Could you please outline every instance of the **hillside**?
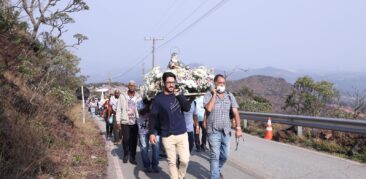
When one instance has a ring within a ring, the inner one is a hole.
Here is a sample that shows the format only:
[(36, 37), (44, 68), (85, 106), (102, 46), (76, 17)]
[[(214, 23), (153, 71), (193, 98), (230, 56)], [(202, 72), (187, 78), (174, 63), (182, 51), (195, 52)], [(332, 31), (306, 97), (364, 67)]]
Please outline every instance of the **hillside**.
[[(245, 71), (237, 69), (230, 75), (229, 80), (238, 80), (252, 76), (262, 75), (265, 76), (269, 76), (277, 78), (281, 78), (285, 79), (288, 83), (294, 83), (299, 77), (306, 76), (312, 77), (314, 80), (319, 81), (325, 80), (334, 83), (335, 87), (344, 95), (348, 95), (348, 93), (352, 93), (355, 88), (361, 90), (366, 89), (366, 72), (332, 72), (310, 71), (299, 71), (299, 72), (287, 70), (271, 67), (267, 67), (263, 68), (253, 69), (248, 69), (248, 71)], [(225, 70), (221, 69), (218, 69), (214, 72), (224, 74)], [(228, 72), (233, 69), (225, 71)]]
[(282, 112), (282, 106), (284, 106), (286, 97), (291, 91), (292, 87), (288, 82), (282, 78), (276, 78), (268, 76), (265, 76), (257, 75), (255, 76), (251, 76), (240, 80), (228, 81), (228, 86), (229, 90), (235, 93), (235, 92), (239, 92), (243, 87), (247, 87), (252, 90), (257, 95), (264, 97), (269, 100), (272, 105), (273, 109), (273, 112)]
[[(103, 141), (95, 124), (91, 119), (85, 124), (80, 123), (80, 106), (75, 106), (76, 100), (74, 93), (75, 89), (83, 83), (83, 77), (79, 76), (78, 58), (65, 48), (61, 39), (55, 40), (49, 43), (41, 42), (37, 39), (32, 39), (30, 34), (27, 30), (24, 22), (19, 22), (17, 14), (13, 12), (0, 2), (0, 105), (0, 178), (105, 178), (106, 167), (104, 162), (106, 157)], [(95, 156), (97, 160), (92, 159), (91, 155)]]

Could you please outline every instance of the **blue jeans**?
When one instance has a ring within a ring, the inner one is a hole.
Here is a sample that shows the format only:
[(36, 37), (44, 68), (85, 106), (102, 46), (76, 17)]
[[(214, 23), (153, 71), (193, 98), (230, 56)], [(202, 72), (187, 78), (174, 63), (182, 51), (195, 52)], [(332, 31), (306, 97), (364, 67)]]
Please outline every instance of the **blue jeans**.
[(189, 146), (189, 148), (190, 154), (194, 146), (194, 132), (193, 131), (191, 132), (187, 132), (188, 136)]
[(149, 134), (139, 134), (139, 144), (141, 151), (141, 158), (142, 156), (143, 166), (146, 168), (150, 168), (152, 165), (152, 168), (154, 168), (158, 167), (159, 162), (160, 146), (159, 141), (160, 143), (159, 136), (156, 135), (157, 144), (151, 144), (152, 150), (152, 159), (150, 163), (149, 152), (149, 148), (150, 144), (149, 139)]
[(94, 107), (89, 108), (91, 109), (91, 113), (93, 120), (95, 117), (96, 108)]
[(208, 135), (208, 139), (210, 150), (210, 165), (211, 179), (219, 179), (221, 170), (229, 155), (230, 145), (230, 135), (226, 135), (222, 132), (218, 131), (214, 131), (207, 134)]

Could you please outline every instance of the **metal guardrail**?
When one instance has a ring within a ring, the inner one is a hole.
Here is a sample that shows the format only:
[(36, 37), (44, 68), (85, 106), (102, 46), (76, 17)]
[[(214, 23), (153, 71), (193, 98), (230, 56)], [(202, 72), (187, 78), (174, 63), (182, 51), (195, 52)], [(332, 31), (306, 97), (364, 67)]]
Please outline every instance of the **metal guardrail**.
[(240, 111), (240, 116), (242, 120), (250, 120), (261, 121), (266, 122), (270, 116), (273, 123), (286, 124), (290, 125), (308, 127), (313, 128), (326, 129), (338, 131), (348, 132), (355, 133), (366, 134), (366, 120), (359, 120), (349, 119), (337, 118), (317, 117), (297, 115), (275, 114), (271, 113), (267, 113), (247, 112)]

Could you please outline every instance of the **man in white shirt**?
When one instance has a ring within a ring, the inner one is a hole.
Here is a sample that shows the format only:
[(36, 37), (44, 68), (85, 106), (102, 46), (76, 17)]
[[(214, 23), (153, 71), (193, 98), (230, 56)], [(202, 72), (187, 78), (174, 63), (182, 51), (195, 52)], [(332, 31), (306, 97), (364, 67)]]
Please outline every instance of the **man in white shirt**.
[(118, 127), (122, 130), (122, 136), (123, 158), (123, 163), (127, 163), (128, 159), (132, 164), (137, 164), (136, 160), (135, 160), (138, 136), (138, 132), (137, 119), (139, 118), (139, 114), (137, 108), (137, 101), (140, 97), (138, 93), (136, 93), (136, 84), (133, 80), (128, 83), (128, 89), (127, 93), (123, 93), (118, 103), (117, 108), (117, 113), (116, 115)]

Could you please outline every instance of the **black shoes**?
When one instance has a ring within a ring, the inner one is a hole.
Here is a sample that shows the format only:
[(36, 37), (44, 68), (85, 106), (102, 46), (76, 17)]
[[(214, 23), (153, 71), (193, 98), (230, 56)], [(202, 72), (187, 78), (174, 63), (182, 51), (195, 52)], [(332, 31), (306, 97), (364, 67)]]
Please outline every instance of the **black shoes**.
[(149, 173), (153, 173), (151, 172), (155, 173), (159, 173), (160, 171), (158, 167), (153, 167), (151, 168), (150, 167), (142, 169), (145, 171), (143, 172)]
[(124, 156), (123, 159), (123, 163), (127, 163), (128, 159), (128, 156)]
[(153, 172), (151, 168), (149, 167), (147, 168), (145, 168), (143, 169), (145, 173), (149, 173)]
[(207, 145), (201, 145), (201, 151), (208, 151), (209, 149), (205, 146)]
[(130, 160), (129, 160), (131, 164), (136, 165), (137, 163), (135, 159), (130, 158)]
[(167, 158), (167, 155), (163, 153), (162, 153), (158, 155), (161, 157), (159, 158)]
[(130, 157), (127, 153), (127, 155), (124, 155), (123, 158), (123, 163), (127, 163), (127, 162), (129, 158), (129, 162), (132, 164), (136, 165), (137, 163), (135, 159), (135, 157), (131, 156)]

